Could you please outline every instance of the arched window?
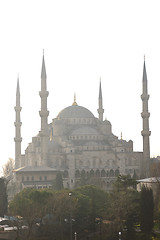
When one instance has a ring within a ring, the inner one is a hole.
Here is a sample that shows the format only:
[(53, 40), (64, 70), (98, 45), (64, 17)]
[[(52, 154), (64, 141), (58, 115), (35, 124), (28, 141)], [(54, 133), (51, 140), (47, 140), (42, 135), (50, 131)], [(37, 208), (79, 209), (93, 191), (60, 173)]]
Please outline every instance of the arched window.
[(66, 178), (68, 177), (68, 171), (66, 169), (63, 173), (63, 177)]
[(113, 169), (111, 169), (109, 175), (111, 176), (109, 177), (114, 177), (114, 173)]
[(44, 180), (46, 181), (47, 180), (47, 176), (44, 176)]
[(106, 173), (104, 169), (101, 171), (101, 177), (106, 177)]
[(75, 178), (79, 178), (80, 177), (80, 173), (79, 170), (76, 170), (75, 174)]
[(85, 170), (82, 170), (81, 173), (81, 177), (85, 178), (86, 175)]
[(96, 170), (95, 175), (96, 177), (100, 177), (100, 171), (98, 170)]
[(90, 177), (94, 177), (94, 173), (93, 168), (90, 172)]
[(115, 175), (117, 178), (120, 174), (119, 170), (117, 169), (116, 168)]

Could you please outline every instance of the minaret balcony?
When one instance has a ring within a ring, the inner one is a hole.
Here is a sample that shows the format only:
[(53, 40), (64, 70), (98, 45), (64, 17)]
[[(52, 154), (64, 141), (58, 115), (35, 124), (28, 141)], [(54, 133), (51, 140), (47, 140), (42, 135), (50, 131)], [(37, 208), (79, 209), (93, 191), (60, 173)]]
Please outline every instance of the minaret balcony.
[(104, 109), (100, 108), (98, 110), (97, 108), (97, 112), (100, 114), (103, 114), (104, 113)]
[(148, 112), (142, 112), (141, 115), (142, 118), (149, 118), (150, 117), (150, 113)]
[(149, 100), (150, 95), (146, 94), (142, 94), (141, 97), (142, 101)]
[(22, 109), (23, 108), (19, 106), (15, 106), (17, 107), (14, 107), (15, 111), (19, 111), (19, 113)]
[(150, 136), (151, 135), (151, 131), (147, 130), (142, 130), (141, 133), (142, 136)]
[(48, 91), (41, 91), (40, 90), (39, 95), (41, 98), (48, 97), (49, 93)]
[(23, 122), (14, 122), (14, 126), (17, 127), (21, 127), (22, 123)]
[(20, 137), (15, 137), (14, 140), (16, 142), (21, 142), (22, 140), (22, 138)]
[(48, 117), (49, 113), (49, 111), (39, 111), (40, 118), (41, 117)]

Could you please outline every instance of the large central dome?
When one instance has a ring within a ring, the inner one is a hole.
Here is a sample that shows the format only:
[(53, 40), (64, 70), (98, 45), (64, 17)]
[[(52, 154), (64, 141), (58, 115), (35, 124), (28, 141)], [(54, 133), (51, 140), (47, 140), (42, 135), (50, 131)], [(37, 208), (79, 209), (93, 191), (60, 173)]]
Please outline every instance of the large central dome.
[(57, 118), (63, 119), (70, 118), (95, 118), (93, 114), (87, 109), (81, 106), (75, 105), (71, 105), (73, 106), (70, 106), (64, 109), (58, 114)]

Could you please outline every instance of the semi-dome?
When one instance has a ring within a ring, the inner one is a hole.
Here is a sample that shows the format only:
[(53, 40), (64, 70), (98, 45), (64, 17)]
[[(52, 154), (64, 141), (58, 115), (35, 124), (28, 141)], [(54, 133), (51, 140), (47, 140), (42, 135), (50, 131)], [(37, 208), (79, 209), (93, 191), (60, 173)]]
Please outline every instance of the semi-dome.
[(67, 107), (60, 112), (57, 117), (58, 118), (64, 119), (69, 118), (95, 118), (93, 114), (87, 109), (81, 106), (76, 105), (72, 105), (72, 106)]

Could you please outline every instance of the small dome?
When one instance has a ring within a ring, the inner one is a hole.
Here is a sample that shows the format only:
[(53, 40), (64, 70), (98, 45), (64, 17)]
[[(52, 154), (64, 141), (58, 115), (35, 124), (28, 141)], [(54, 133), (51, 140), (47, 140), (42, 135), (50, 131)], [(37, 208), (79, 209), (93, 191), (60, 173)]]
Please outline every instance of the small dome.
[(64, 109), (58, 114), (57, 118), (65, 119), (68, 118), (95, 118), (93, 114), (87, 109), (81, 106), (75, 105), (71, 105), (73, 106), (70, 106)]

